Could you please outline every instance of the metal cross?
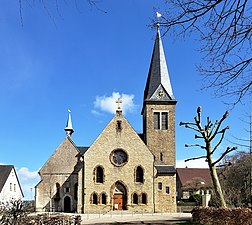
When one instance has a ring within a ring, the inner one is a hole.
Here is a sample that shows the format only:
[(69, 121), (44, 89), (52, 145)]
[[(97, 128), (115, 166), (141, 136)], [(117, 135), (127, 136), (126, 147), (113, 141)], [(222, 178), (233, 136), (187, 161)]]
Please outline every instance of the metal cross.
[(117, 105), (118, 103), (118, 107), (119, 111), (121, 108), (120, 107), (120, 103), (121, 105), (122, 101), (119, 97), (116, 101)]

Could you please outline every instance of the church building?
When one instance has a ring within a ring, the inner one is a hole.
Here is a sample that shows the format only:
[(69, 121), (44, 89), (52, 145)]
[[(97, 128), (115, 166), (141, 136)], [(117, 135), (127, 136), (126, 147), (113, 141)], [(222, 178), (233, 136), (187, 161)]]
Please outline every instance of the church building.
[(69, 112), (66, 129), (66, 137), (44, 165), (39, 172), (41, 180), (36, 186), (35, 200), (36, 204), (36, 211), (49, 211), (91, 213), (104, 213), (115, 210), (125, 210), (137, 212), (176, 212), (176, 189), (175, 150), (175, 111), (176, 101), (173, 94), (160, 33), (158, 27), (144, 94), (142, 111), (143, 125), (143, 133), (138, 135), (124, 116), (120, 106), (121, 100), (117, 100), (118, 107), (114, 116), (90, 147), (81, 147), (76, 145), (71, 138), (72, 133), (74, 132)]

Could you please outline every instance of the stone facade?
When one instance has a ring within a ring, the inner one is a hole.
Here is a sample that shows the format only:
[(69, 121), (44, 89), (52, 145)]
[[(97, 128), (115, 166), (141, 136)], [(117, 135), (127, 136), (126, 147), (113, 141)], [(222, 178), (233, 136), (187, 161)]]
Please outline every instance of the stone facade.
[(50, 158), (40, 170), (39, 173), (41, 180), (35, 187), (36, 192), (35, 196), (36, 208), (37, 211), (62, 211), (71, 212), (77, 210), (77, 200), (78, 174), (82, 167), (82, 163), (76, 156), (79, 152), (77, 148), (72, 141), (70, 137), (66, 137)]
[[(137, 212), (176, 212), (176, 182), (175, 159), (175, 108), (176, 102), (173, 96), (159, 30), (157, 34), (144, 95), (144, 100), (142, 113), (143, 117), (143, 134), (137, 134), (123, 115), (119, 105), (115, 115), (90, 147), (76, 147), (71, 138), (73, 131), (70, 113), (68, 119), (68, 123), (65, 129), (67, 136), (39, 172), (41, 179), (40, 183), (36, 186), (36, 211), (49, 211), (47, 210), (84, 213), (105, 213), (112, 210), (125, 210)], [(116, 103), (121, 104), (120, 99)]]
[[(153, 167), (154, 159), (152, 154), (144, 143), (133, 129), (125, 118), (121, 114), (117, 114), (110, 122), (100, 135), (90, 147), (84, 156), (85, 166), (84, 165), (85, 175), (84, 181), (85, 185), (85, 197), (84, 212), (97, 212), (97, 210), (110, 210), (115, 209), (115, 204), (113, 200), (117, 181), (123, 184), (126, 190), (125, 197), (127, 199), (125, 203), (124, 209), (131, 210), (139, 210), (139, 204), (141, 204), (141, 210), (149, 212), (153, 212)], [(112, 158), (113, 151), (117, 149), (123, 149), (127, 155), (127, 161), (123, 166), (115, 165)], [(95, 169), (98, 165), (104, 168), (104, 181), (100, 183), (95, 182)], [(100, 197), (103, 192), (107, 197), (107, 205), (101, 204), (101, 199), (99, 199), (98, 204), (92, 204), (92, 195), (95, 191)], [(136, 182), (136, 170), (139, 165), (143, 170), (143, 182)], [(139, 201), (142, 193), (146, 194), (148, 204), (143, 204)], [(136, 193), (138, 197), (138, 204), (133, 204), (133, 194)], [(121, 124), (121, 129), (118, 130), (117, 126), (118, 120)]]
[[(155, 164), (160, 164), (175, 165), (176, 160), (175, 145), (175, 104), (165, 104), (149, 103), (151, 104), (146, 104), (146, 106), (143, 114), (145, 131), (144, 131), (146, 143), (148, 147), (151, 151), (155, 157)], [(166, 130), (158, 129), (154, 129), (154, 112), (168, 112), (168, 129)], [(160, 155), (162, 152), (162, 160)]]

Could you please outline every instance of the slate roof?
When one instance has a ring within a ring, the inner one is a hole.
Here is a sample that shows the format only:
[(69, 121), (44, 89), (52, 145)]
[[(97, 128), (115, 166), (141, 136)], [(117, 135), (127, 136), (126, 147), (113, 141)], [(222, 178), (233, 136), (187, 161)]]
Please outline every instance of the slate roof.
[(160, 32), (158, 28), (157, 32), (153, 51), (147, 80), (144, 93), (144, 101), (150, 101), (152, 96), (157, 89), (161, 86), (165, 91), (168, 95), (170, 99), (164, 99), (165, 101), (169, 100), (171, 101), (175, 101), (171, 85), (167, 66), (163, 47)]
[(176, 170), (174, 166), (170, 165), (155, 165), (155, 167), (157, 170), (157, 174), (158, 176), (167, 175), (174, 175), (176, 172)]
[(80, 152), (81, 156), (82, 155), (90, 148), (88, 147), (78, 146), (77, 148)]
[(14, 166), (12, 165), (0, 165), (0, 192), (1, 192), (4, 185), (13, 167), (14, 169)]
[(5, 183), (6, 183), (6, 181), (10, 174), (12, 170), (13, 168), (18, 182), (18, 184), (20, 188), (22, 196), (24, 196), (19, 180), (15, 169), (13, 165), (0, 165), (0, 192), (1, 192), (3, 188)]
[(193, 178), (199, 178), (203, 179), (206, 185), (211, 185), (212, 181), (211, 182), (211, 177), (210, 172), (208, 168), (178, 168), (176, 169), (177, 173), (177, 178), (179, 178), (181, 182), (182, 186), (184, 186), (187, 182), (192, 181)]

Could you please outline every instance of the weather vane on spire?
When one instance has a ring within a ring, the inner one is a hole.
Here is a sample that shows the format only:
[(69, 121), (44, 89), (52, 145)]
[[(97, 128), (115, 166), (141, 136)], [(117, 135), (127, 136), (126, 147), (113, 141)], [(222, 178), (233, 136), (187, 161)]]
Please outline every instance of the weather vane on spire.
[(156, 14), (157, 20), (156, 25), (158, 29), (160, 25), (160, 19), (162, 16), (162, 14), (161, 13), (157, 11)]

